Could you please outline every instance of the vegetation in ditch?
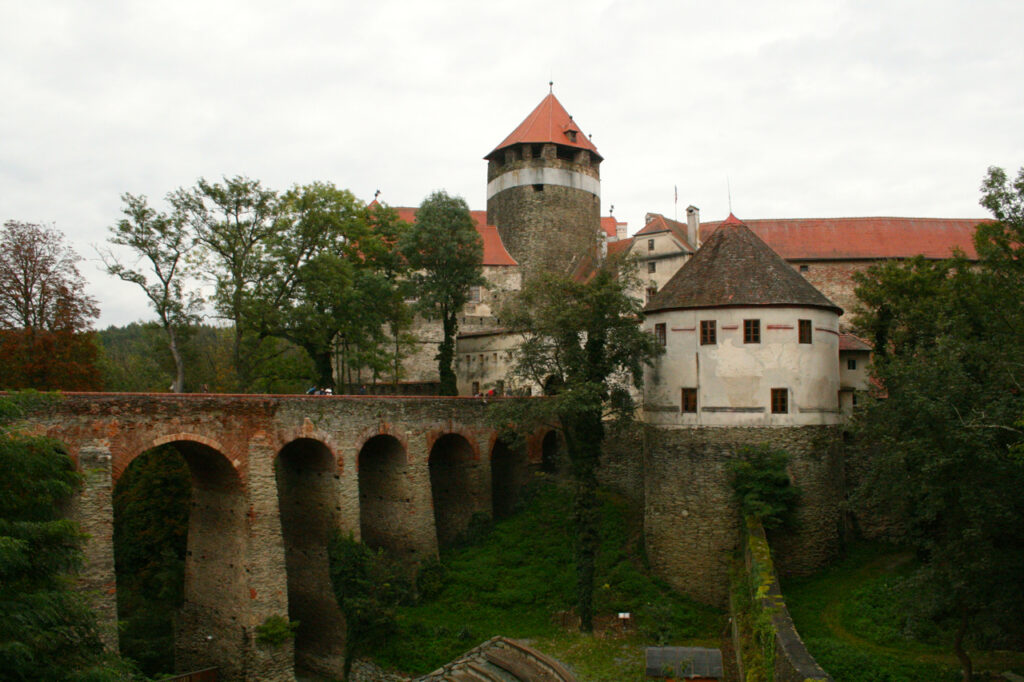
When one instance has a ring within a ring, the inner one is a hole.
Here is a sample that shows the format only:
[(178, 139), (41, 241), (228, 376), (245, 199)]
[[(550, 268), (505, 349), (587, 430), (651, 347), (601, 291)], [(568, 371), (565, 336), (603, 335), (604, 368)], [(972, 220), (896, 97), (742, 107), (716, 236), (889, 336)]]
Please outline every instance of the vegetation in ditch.
[[(949, 646), (955, 634), (949, 626), (915, 616), (916, 611), (907, 607), (921, 593), (914, 581), (917, 565), (912, 554), (887, 546), (860, 544), (852, 547), (844, 559), (812, 577), (787, 580), (783, 585), (788, 608), (805, 643), (820, 665), (836, 679), (853, 682), (937, 682), (962, 679), (959, 665)], [(998, 671), (1009, 670), (1024, 671), (1024, 652), (986, 650), (970, 647), (979, 669)]]
[[(581, 680), (641, 679), (643, 675), (643, 647), (653, 645), (718, 646), (725, 624), (722, 612), (692, 602), (647, 573), (642, 541), (642, 518), (625, 500), (603, 490), (600, 494), (601, 545), (598, 554), (595, 599), (595, 636), (572, 631), (579, 625), (571, 610), (576, 598), (572, 528), (572, 497), (569, 485), (541, 476), (528, 487), (523, 508), (509, 519), (495, 523), (490, 534), (478, 542), (450, 550), (442, 556), (443, 571), (429, 564), (429, 579), (417, 581), (432, 586), (416, 599), (409, 599), (396, 610), (397, 630), (374, 648), (374, 657), (380, 665), (410, 673), (430, 672), (492, 636), (500, 635), (529, 640), (534, 647), (573, 666)], [(631, 612), (634, 624), (624, 633), (620, 632), (617, 613)]]

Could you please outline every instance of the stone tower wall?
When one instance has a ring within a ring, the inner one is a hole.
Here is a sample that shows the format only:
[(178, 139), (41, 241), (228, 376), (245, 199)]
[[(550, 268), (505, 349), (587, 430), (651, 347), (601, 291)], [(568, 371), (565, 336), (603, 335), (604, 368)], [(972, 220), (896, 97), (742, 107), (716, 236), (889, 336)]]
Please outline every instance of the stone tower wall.
[(807, 426), (803, 427), (667, 428), (647, 427), (645, 435), (644, 470), (645, 494), (645, 535), (647, 551), (652, 569), (677, 589), (705, 603), (723, 607), (728, 595), (728, 565), (740, 539), (739, 512), (732, 496), (727, 464), (742, 446), (764, 443), (788, 451), (790, 479), (803, 491), (793, 529), (770, 534), (778, 570), (783, 576), (809, 573), (825, 565), (838, 550), (843, 484), (842, 466), (836, 445), (840, 436), (836, 426)]
[[(487, 215), (488, 222), (496, 226), (506, 248), (522, 267), (526, 278), (538, 270), (564, 270), (583, 254), (590, 253), (596, 246), (600, 222), (599, 159), (587, 150), (572, 150), (572, 160), (559, 157), (559, 149), (565, 157), (569, 148), (553, 144), (535, 145), (521, 144), (495, 154), (489, 162)], [(534, 156), (539, 147), (540, 155)]]

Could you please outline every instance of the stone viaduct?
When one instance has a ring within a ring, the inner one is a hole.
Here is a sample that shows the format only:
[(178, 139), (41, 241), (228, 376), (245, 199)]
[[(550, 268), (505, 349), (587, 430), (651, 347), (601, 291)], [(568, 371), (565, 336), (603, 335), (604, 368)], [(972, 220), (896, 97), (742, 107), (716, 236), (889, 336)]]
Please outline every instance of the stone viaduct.
[[(417, 398), (403, 397), (98, 394), (69, 394), (42, 413), (31, 416), (31, 430), (60, 440), (85, 474), (85, 486), (72, 505), (72, 514), (88, 535), (82, 580), (96, 597), (110, 644), (116, 645), (116, 586), (114, 564), (112, 494), (118, 480), (134, 459), (158, 446), (173, 443), (191, 470), (192, 492), (185, 573), (185, 603), (177, 624), (176, 656), (181, 668), (221, 667), (224, 679), (292, 679), (296, 668), (327, 675), (340, 674), (345, 623), (331, 594), (325, 543), (335, 527), (373, 546), (385, 547), (414, 564), (432, 556), (465, 529), (474, 512), (502, 515), (510, 511), (532, 465), (537, 467), (558, 443), (554, 432), (537, 431), (519, 451), (506, 445), (486, 420), (486, 402), (478, 398)], [(285, 615), (302, 623), (293, 644), (271, 649), (258, 644), (254, 629), (272, 615)]]

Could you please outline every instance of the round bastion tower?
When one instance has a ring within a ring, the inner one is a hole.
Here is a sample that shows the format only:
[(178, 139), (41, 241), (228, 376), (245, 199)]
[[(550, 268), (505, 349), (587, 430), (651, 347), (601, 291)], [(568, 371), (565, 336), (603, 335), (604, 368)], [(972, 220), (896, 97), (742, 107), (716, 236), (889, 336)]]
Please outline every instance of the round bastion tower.
[(600, 225), (600, 185), (599, 166), (602, 159), (595, 146), (580, 129), (553, 94), (549, 93), (525, 120), (488, 155), (487, 222), (496, 226), (505, 247), (522, 268), (524, 279), (541, 270), (565, 271), (586, 254), (595, 253)]

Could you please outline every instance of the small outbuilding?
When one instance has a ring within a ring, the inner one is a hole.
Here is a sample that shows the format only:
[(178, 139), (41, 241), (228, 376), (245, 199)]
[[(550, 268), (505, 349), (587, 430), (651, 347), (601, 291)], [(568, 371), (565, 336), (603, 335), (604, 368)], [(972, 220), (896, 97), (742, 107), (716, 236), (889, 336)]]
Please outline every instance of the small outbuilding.
[(661, 679), (705, 681), (717, 681), (723, 678), (723, 664), (721, 650), (698, 647), (648, 647), (646, 651), (646, 678), (651, 679)]

